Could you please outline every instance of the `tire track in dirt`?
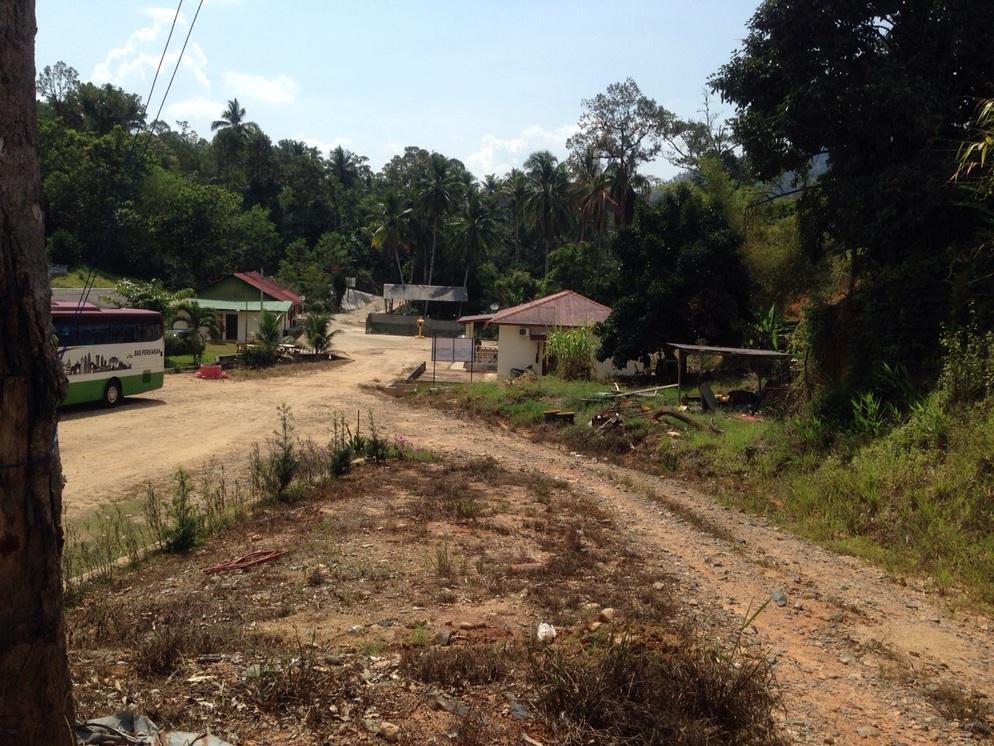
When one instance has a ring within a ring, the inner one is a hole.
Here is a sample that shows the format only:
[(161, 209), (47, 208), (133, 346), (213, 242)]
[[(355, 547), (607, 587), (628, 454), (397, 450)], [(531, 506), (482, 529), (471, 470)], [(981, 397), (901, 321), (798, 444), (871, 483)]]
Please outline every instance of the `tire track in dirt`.
[[(992, 692), (990, 619), (948, 609), (938, 597), (913, 584), (900, 584), (861, 560), (835, 554), (789, 535), (764, 520), (724, 506), (688, 486), (536, 444), (492, 426), (446, 420), (447, 437), (428, 437), (428, 446), (456, 457), (489, 454), (511, 468), (534, 469), (566, 481), (594, 498), (615, 515), (617, 523), (643, 554), (677, 577), (683, 598), (702, 621), (716, 619), (733, 632), (775, 594), (782, 594), (783, 606), (769, 602), (742, 634), (742, 645), (757, 648), (772, 661), (787, 705), (786, 725), (799, 743), (931, 744), (974, 743), (984, 734), (982, 726), (974, 733), (944, 721), (927, 701), (926, 692), (938, 686), (962, 687), (988, 698)], [(432, 430), (431, 416), (417, 425), (426, 434)], [(462, 444), (455, 452), (445, 448), (454, 438)]]

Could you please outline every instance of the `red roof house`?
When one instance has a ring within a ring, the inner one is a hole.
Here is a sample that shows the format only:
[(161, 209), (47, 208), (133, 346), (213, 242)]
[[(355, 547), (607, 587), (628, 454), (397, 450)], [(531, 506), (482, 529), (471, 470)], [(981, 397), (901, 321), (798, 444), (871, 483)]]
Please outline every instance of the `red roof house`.
[[(610, 308), (573, 291), (565, 290), (554, 294), (496, 312), (489, 319), (489, 324), (498, 326), (498, 375), (511, 375), (512, 369), (525, 369), (531, 367), (538, 375), (544, 372), (545, 341), (548, 333), (554, 329), (560, 329), (592, 326), (607, 319), (611, 312)], [(608, 373), (609, 369), (599, 370), (600, 366), (596, 366), (599, 373)]]

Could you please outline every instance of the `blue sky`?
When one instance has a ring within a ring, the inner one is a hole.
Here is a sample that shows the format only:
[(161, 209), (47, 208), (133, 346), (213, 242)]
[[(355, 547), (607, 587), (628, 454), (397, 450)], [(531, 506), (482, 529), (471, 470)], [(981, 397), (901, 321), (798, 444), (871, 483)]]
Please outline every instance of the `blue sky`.
[[(462, 160), (478, 179), (521, 166), (530, 153), (545, 148), (564, 158), (565, 143), (583, 112), (581, 100), (605, 91), (608, 85), (632, 77), (645, 94), (682, 118), (696, 117), (703, 105), (706, 80), (738, 50), (759, 0), (630, 0), (618, 3), (548, 0), (486, 2), (372, 0), (204, 0), (161, 118), (173, 128), (183, 119), (202, 137), (211, 137), (210, 125), (235, 97), (272, 140), (301, 140), (326, 152), (338, 145), (368, 158), (374, 171), (410, 144)], [(200, 0), (184, 0), (156, 91), (149, 97), (150, 86), (177, 8), (131, 0), (37, 0), (36, 62), (38, 69), (62, 61), (78, 70), (81, 82), (111, 83), (142, 97), (154, 118)], [(661, 160), (642, 171), (666, 178), (675, 172)]]

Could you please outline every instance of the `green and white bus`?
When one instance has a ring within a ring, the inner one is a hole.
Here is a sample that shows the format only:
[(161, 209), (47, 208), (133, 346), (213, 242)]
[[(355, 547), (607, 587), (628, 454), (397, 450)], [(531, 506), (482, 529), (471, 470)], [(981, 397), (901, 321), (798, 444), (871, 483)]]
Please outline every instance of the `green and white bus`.
[(60, 360), (68, 380), (68, 393), (62, 405), (101, 401), (109, 407), (115, 406), (122, 397), (158, 389), (163, 386), (164, 365), (164, 340), (162, 316), (157, 312), (133, 309), (102, 309), (92, 304), (52, 301), (53, 324), (57, 335)]

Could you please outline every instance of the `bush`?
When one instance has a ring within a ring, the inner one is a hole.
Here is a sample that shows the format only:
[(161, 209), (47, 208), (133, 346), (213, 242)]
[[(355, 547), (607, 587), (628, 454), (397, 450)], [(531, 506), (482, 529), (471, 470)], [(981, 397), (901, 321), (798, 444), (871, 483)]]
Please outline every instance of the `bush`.
[(239, 359), (242, 366), (249, 369), (258, 369), (270, 367), (276, 364), (278, 358), (275, 350), (264, 347), (247, 347), (239, 354)]
[(535, 657), (535, 672), (540, 685), (539, 704), (559, 731), (561, 744), (663, 744), (760, 744), (783, 746), (787, 740), (778, 733), (770, 665), (763, 659), (731, 658), (720, 650), (703, 650), (687, 638), (681, 646), (674, 637), (671, 649), (654, 649), (637, 638), (624, 636), (608, 648), (598, 660), (590, 656), (569, 657), (549, 651)]
[(185, 552), (195, 547), (201, 539), (203, 521), (192, 498), (193, 488), (188, 475), (181, 466), (177, 471), (175, 477), (176, 483), (171, 504), (168, 511), (169, 524), (164, 533), (165, 542), (164, 547), (168, 552)]
[(251, 460), (253, 487), (265, 493), (266, 497), (273, 497), (282, 502), (292, 502), (295, 494), (289, 489), (301, 466), (301, 459), (297, 453), (293, 439), (293, 428), (290, 422), (291, 418), (289, 405), (284, 404), (279, 407), (280, 419), (280, 427), (267, 441), (268, 453), (262, 454), (257, 443), (254, 448)]
[(176, 357), (193, 354), (193, 351), (189, 343), (189, 339), (185, 336), (166, 333), (164, 340), (165, 357)]
[(942, 341), (947, 353), (939, 380), (939, 387), (944, 404), (965, 404), (983, 400), (994, 392), (994, 332), (980, 333), (974, 322), (957, 334), (949, 333), (944, 336)]

